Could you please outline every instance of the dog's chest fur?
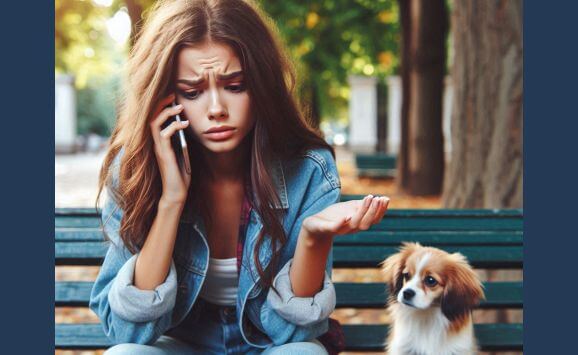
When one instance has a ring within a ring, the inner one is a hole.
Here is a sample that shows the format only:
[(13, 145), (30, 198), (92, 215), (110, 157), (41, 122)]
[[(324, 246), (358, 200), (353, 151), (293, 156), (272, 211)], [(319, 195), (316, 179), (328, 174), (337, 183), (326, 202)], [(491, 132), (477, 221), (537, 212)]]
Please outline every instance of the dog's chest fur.
[(396, 303), (390, 306), (390, 312), (393, 322), (391, 332), (388, 343), (388, 354), (393, 355), (450, 355), (475, 354), (476, 347), (472, 323), (470, 322), (457, 333), (448, 333), (449, 321), (442, 313), (439, 307), (432, 308), (425, 310), (418, 310), (405, 306)]

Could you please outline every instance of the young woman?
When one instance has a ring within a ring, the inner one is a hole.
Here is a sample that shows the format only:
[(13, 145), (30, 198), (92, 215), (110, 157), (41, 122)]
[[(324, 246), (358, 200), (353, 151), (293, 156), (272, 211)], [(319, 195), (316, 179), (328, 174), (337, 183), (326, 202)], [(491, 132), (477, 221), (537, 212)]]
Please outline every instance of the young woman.
[[(115, 344), (107, 353), (161, 354), (210, 353), (324, 354), (327, 349), (316, 339), (328, 331), (328, 318), (335, 306), (335, 291), (330, 279), (332, 237), (368, 228), (382, 218), (388, 206), (388, 198), (368, 196), (362, 200), (339, 203), (340, 185), (332, 148), (305, 122), (293, 97), (294, 75), (263, 14), (255, 6), (240, 0), (159, 1), (149, 16), (131, 52), (127, 66), (124, 101), (100, 175), (99, 196), (106, 185), (108, 197), (102, 211), (103, 228), (111, 243), (91, 294), (90, 307), (98, 315), (108, 338)], [(170, 141), (180, 130), (185, 133), (191, 170), (189, 175), (183, 167), (182, 154)], [(184, 122), (167, 123), (178, 113)]]

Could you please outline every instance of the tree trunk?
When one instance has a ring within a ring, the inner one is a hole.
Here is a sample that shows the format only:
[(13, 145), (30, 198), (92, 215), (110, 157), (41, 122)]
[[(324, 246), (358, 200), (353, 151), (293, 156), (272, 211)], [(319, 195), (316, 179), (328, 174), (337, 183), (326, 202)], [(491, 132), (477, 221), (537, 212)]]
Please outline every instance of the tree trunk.
[[(455, 57), (452, 72), (454, 91), (454, 105), (452, 109), (452, 153), (444, 185), (443, 202), (444, 208), (522, 208), (522, 182), (523, 172), (522, 139), (523, 114), (522, 109), (523, 77), (522, 0), (487, 1), (455, 0), (452, 18)], [(475, 322), (522, 322), (521, 312), (503, 310), (499, 311), (481, 311), (476, 314)], [(481, 276), (490, 281), (521, 280), (523, 276), (521, 270), (496, 270), (481, 272)]]
[(403, 80), (409, 84), (405, 89), (403, 101), (408, 100), (405, 113), (402, 106), (402, 120), (406, 121), (405, 127), (402, 126), (402, 142), (405, 138), (407, 143), (403, 144), (404, 150), (400, 159), (404, 160), (403, 166), (402, 187), (409, 195), (436, 195), (441, 193), (444, 173), (444, 157), (442, 123), (442, 103), (444, 83), (446, 48), (445, 43), (448, 25), (447, 12), (444, 0), (410, 0), (406, 5), (410, 9), (401, 9), (409, 12), (409, 33), (404, 33), (404, 54), (408, 56), (402, 59), (407, 66), (403, 71)]
[(410, 0), (398, 0), (400, 17), (401, 33), (401, 41), (400, 45), (401, 55), (401, 66), (400, 64), (402, 91), (401, 120), (400, 124), (401, 132), (401, 136), (397, 162), (397, 175), (396, 173), (397, 186), (400, 191), (404, 191), (407, 189), (408, 177), (407, 161), (408, 151), (408, 109), (411, 98), (409, 89), (410, 45), (411, 32), (410, 19)]
[(522, 0), (488, 1), (455, 0), (452, 18), (455, 56), (452, 72), (454, 95), (452, 115), (452, 151), (448, 174), (444, 183), (443, 204), (445, 208), (522, 208), (522, 178), (523, 174), (522, 135), (523, 52), (522, 31)]

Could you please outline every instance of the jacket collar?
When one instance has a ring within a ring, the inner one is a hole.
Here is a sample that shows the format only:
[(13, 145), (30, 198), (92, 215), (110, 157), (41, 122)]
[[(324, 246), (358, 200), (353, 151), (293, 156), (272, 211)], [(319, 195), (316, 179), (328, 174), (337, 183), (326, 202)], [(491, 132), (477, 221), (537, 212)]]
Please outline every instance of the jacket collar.
[(277, 209), (287, 209), (289, 208), (287, 191), (285, 179), (282, 162), (280, 158), (276, 158), (273, 162), (272, 176), (279, 199), (280, 205), (276, 202), (274, 207)]

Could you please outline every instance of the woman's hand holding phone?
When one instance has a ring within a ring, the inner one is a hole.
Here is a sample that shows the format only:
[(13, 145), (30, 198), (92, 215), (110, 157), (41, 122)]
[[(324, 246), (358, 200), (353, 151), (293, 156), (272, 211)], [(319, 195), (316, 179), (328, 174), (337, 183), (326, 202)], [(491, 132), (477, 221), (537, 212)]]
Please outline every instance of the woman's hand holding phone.
[(175, 98), (174, 93), (161, 101), (157, 107), (150, 125), (155, 147), (154, 149), (162, 180), (162, 193), (161, 200), (169, 203), (184, 204), (186, 200), (192, 176), (179, 166), (175, 152), (172, 147), (171, 142), (171, 138), (177, 131), (185, 129), (189, 126), (188, 120), (184, 120), (180, 123), (175, 121), (166, 127), (162, 128), (163, 124), (173, 116), (181, 113), (183, 109), (182, 105), (167, 107), (166, 106), (171, 104)]

